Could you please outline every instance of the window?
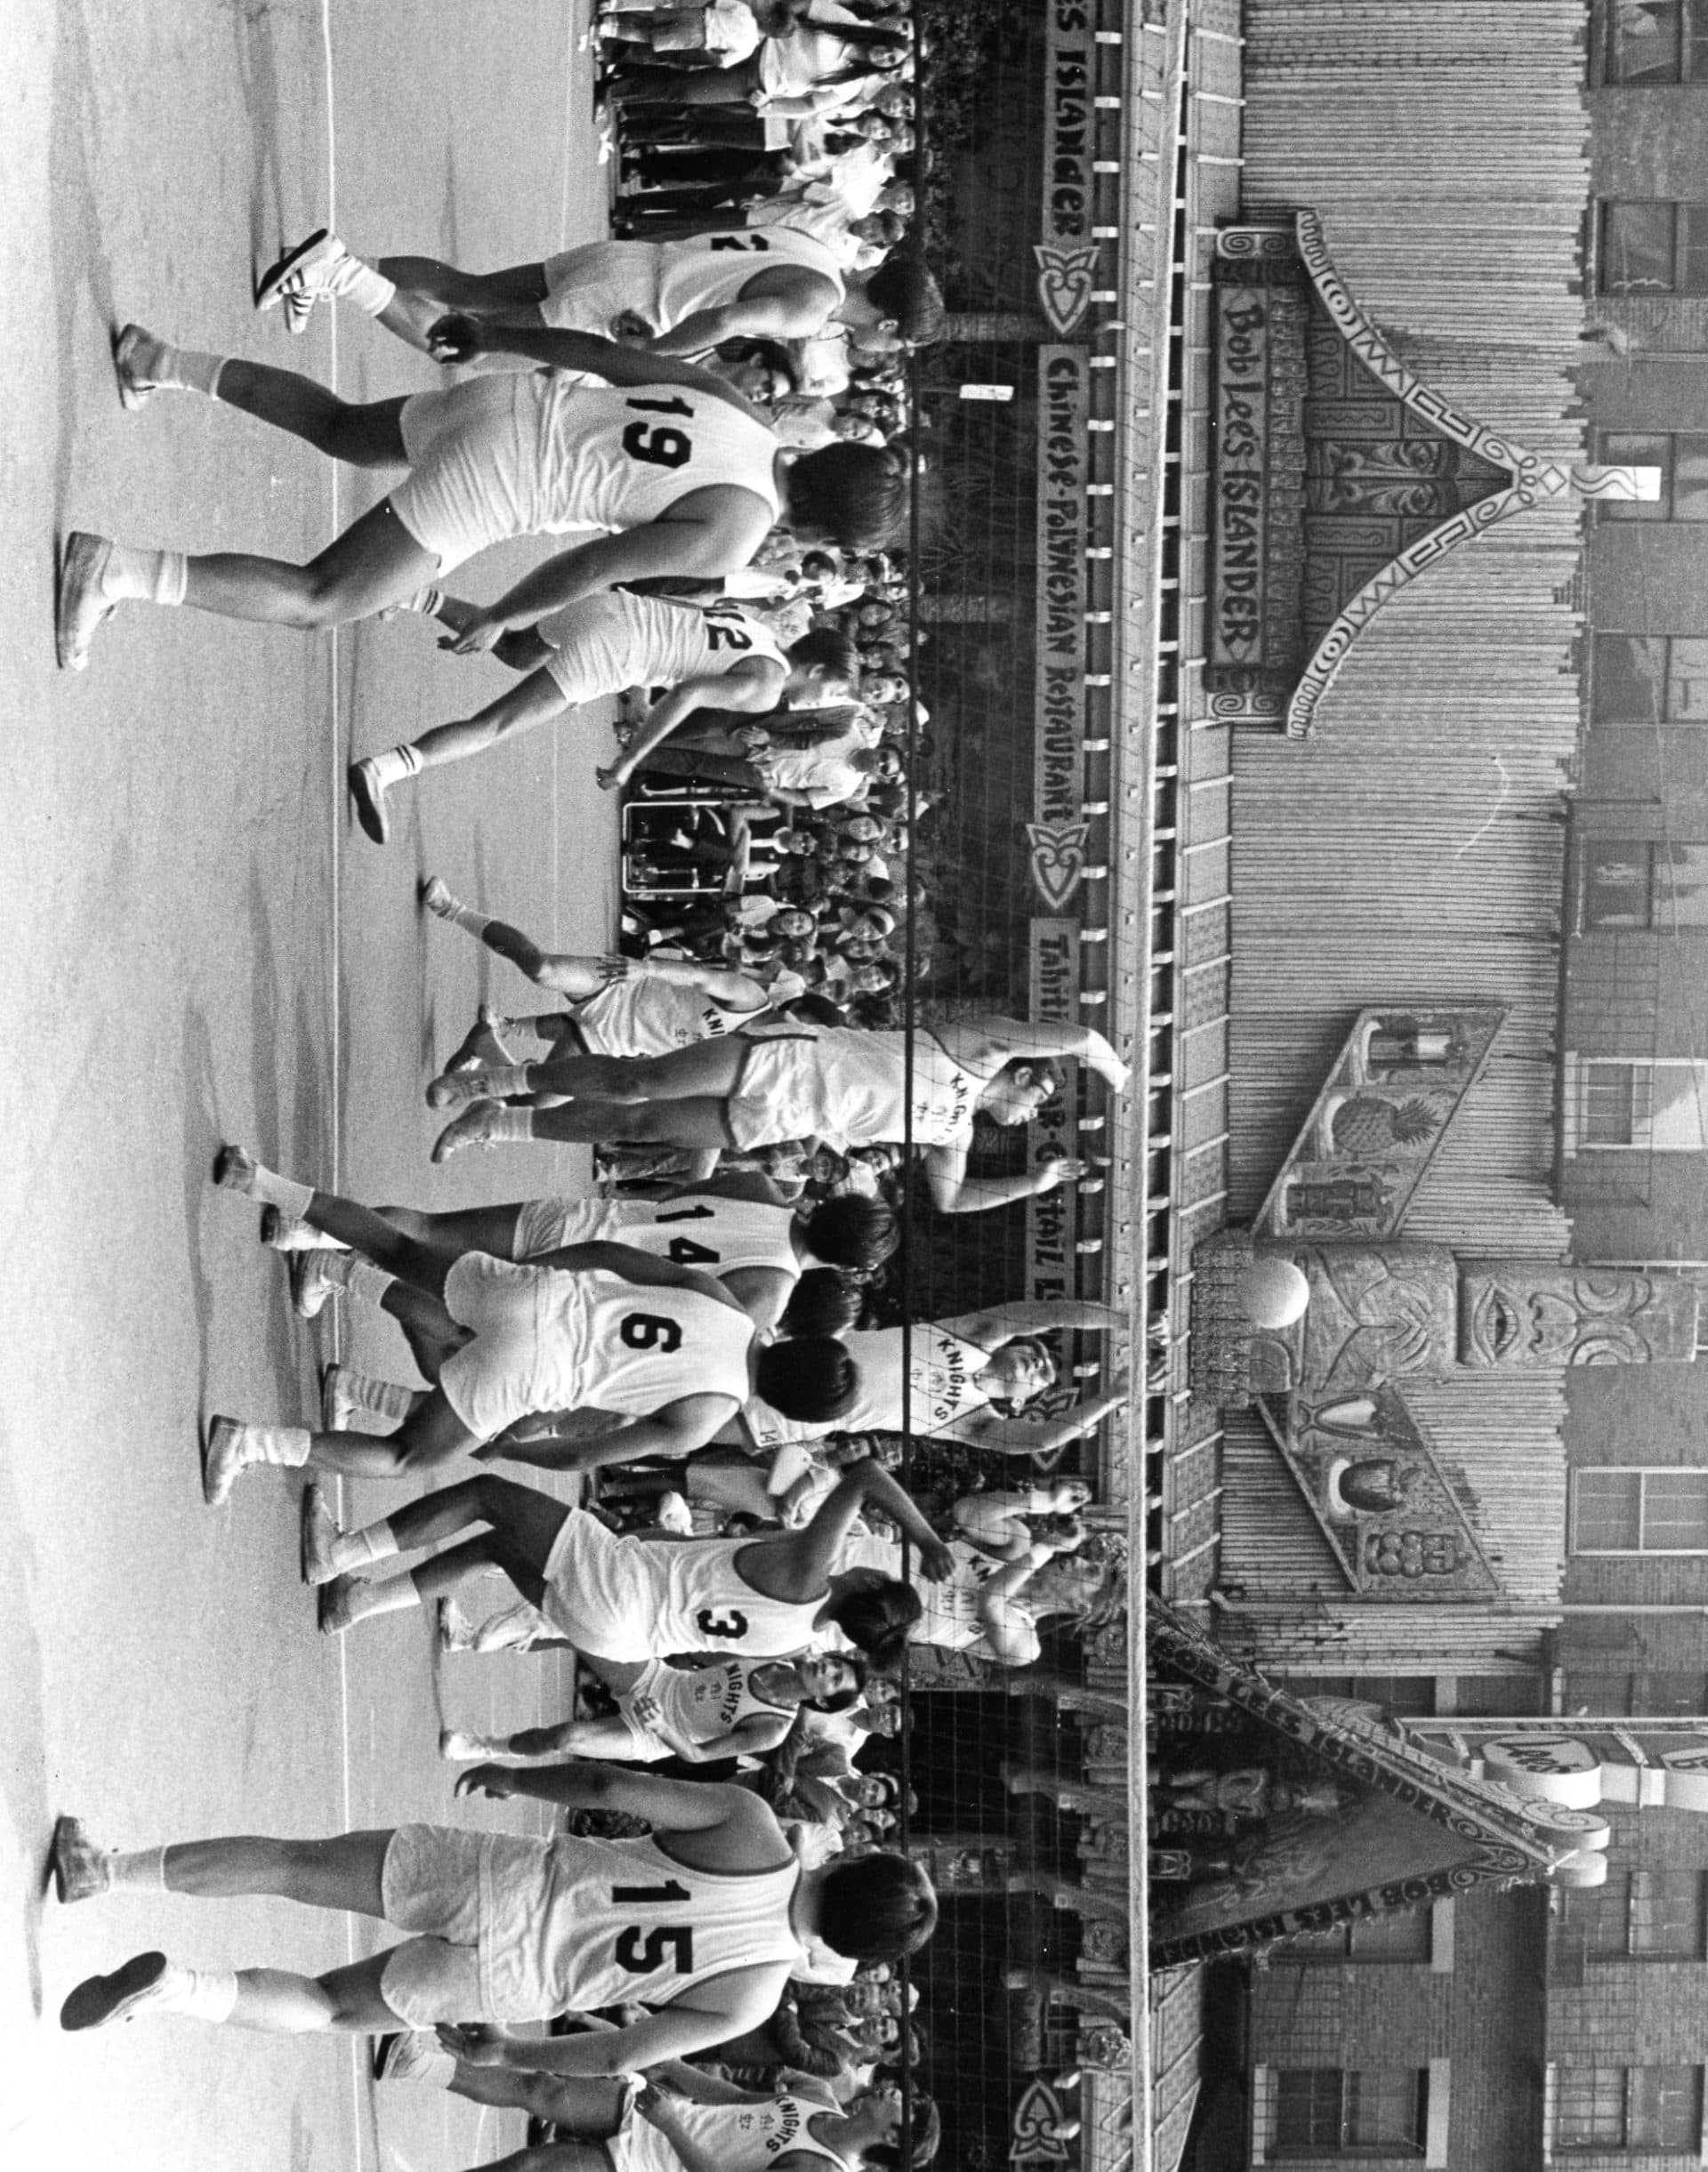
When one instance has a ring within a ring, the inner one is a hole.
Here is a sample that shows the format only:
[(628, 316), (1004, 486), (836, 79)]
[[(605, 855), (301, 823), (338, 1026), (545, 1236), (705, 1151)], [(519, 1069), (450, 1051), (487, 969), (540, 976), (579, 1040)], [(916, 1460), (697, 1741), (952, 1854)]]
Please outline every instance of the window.
[(1708, 435), (1672, 432), (1601, 432), (1599, 438), (1599, 456), (1603, 464), (1660, 469), (1662, 476), (1661, 497), (1656, 501), (1597, 500), (1598, 518), (1658, 521), (1708, 521)]
[(1578, 1471), (1574, 1481), (1574, 1550), (1580, 1555), (1682, 1554), (1708, 1551), (1708, 1469), (1596, 1468)]
[(1575, 1152), (1635, 1148), (1653, 1152), (1701, 1151), (1708, 1141), (1704, 1106), (1708, 1106), (1708, 1066), (1693, 1058), (1576, 1058)]
[(1338, 1697), (1380, 1703), (1399, 1717), (1431, 1717), (1436, 1710), (1436, 1681), (1433, 1675), (1392, 1675), (1389, 1674), (1323, 1675), (1281, 1675), (1280, 1682), (1300, 1697)]
[(1581, 840), (1579, 857), (1579, 923), (1585, 933), (1629, 930), (1708, 929), (1708, 844), (1615, 841), (1597, 837)]
[(1625, 85), (1667, 85), (1708, 78), (1708, 6), (1701, 0), (1608, 0), (1606, 82)]
[(1563, 1709), (1569, 1716), (1708, 1717), (1708, 1677), (1699, 1672), (1657, 1670), (1631, 1672), (1567, 1669), (1564, 1681)]
[(1611, 294), (1701, 294), (1708, 292), (1708, 203), (1612, 201), (1601, 205), (1599, 291)]
[(1591, 718), (1597, 724), (1652, 724), (1660, 720), (1708, 723), (1708, 639), (1683, 636), (1645, 636), (1620, 633), (1596, 634), (1592, 652)]
[(1277, 1951), (1300, 1959), (1367, 1963), (1428, 1964), (1431, 1958), (1431, 1910), (1426, 1905), (1401, 1911), (1392, 1911), (1322, 1930), (1293, 1934)]
[(1583, 1930), (1589, 1953), (1597, 1959), (1699, 1959), (1704, 1956), (1704, 1875), (1697, 1870), (1615, 1872), (1599, 1889), (1570, 1892), (1564, 1896), (1566, 1921)]
[(1619, 2067), (1570, 2064), (1556, 2069), (1555, 2146), (1557, 2150), (1643, 2150), (1696, 2152), (1701, 2125), (1701, 2069), (1689, 2066)]
[(1425, 2138), (1427, 2070), (1397, 2068), (1371, 2070), (1310, 2069), (1278, 2070), (1277, 2079), (1275, 2146), (1277, 2152), (1301, 2154), (1343, 2153), (1393, 2156), (1422, 2153)]

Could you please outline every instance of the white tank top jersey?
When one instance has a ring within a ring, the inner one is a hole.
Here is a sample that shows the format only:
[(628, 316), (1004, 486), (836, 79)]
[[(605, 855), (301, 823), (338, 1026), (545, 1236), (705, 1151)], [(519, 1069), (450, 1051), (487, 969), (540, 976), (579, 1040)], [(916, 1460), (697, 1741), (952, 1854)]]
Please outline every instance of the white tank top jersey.
[(528, 532), (560, 533), (582, 527), (616, 533), (651, 522), (692, 491), (716, 486), (738, 487), (761, 499), (774, 524), (782, 510), (772, 472), (778, 443), (769, 426), (718, 395), (671, 385), (624, 389), (573, 382), (556, 372), (535, 374), (540, 426), (537, 450), (537, 504), (526, 525)]
[[(782, 2156), (792, 2153), (810, 2154), (844, 2172), (850, 2162), (814, 2137), (809, 2123), (814, 2116), (839, 2117), (840, 2113), (822, 2102), (787, 2094), (759, 2104), (703, 2104), (682, 2099), (672, 2100), (671, 2115), (686, 2140), (719, 2165), (721, 2172), (762, 2172)], [(623, 2138), (640, 2143), (627, 2172), (662, 2172), (682, 2162), (672, 2147), (670, 2136), (651, 2127), (644, 2112), (637, 2112), (634, 2127)]]
[(648, 1640), (655, 1653), (736, 1652), (753, 1658), (792, 1656), (812, 1644), (814, 1619), (829, 1594), (797, 1603), (763, 1595), (746, 1583), (737, 1565), (737, 1557), (755, 1541), (739, 1537), (672, 1544), (634, 1537), (616, 1542), (624, 1551), (616, 1565), (623, 1580), (624, 1612), (648, 1625)]
[(685, 1195), (671, 1200), (622, 1196), (607, 1199), (550, 1199), (530, 1203), (518, 1227), (518, 1258), (535, 1258), (562, 1246), (597, 1242), (620, 1243), (679, 1265), (695, 1267), (719, 1276), (738, 1269), (768, 1268), (796, 1281), (802, 1268), (793, 1243), (794, 1208), (706, 1195)]
[[(819, 1134), (832, 1144), (898, 1142), (904, 1138), (907, 1107), (906, 1035), (901, 1032), (804, 1026), (791, 1028), (791, 1041), (814, 1042), (809, 1092)], [(918, 1146), (961, 1144), (970, 1139), (978, 1099), (998, 1065), (983, 1076), (952, 1058), (932, 1035), (922, 1033), (916, 1038), (912, 1083), (913, 1139)]]
[[(949, 1541), (954, 1567), (944, 1581), (933, 1583), (918, 1577), (909, 1581), (922, 1601), (922, 1613), (907, 1631), (908, 1641), (982, 1656), (994, 1656), (986, 1639), (986, 1626), (977, 1609), (983, 1587), (992, 1576), (1010, 1566), (959, 1539)], [(848, 1541), (840, 1565), (844, 1570), (856, 1566), (873, 1567), (893, 1578), (900, 1575), (901, 1548), (896, 1541), (867, 1534)], [(1034, 1660), (1042, 1647), (1036, 1637), (1035, 1615), (1022, 1597), (1010, 1600), (1003, 1611), (1008, 1624), (1030, 1630)], [(1010, 1663), (1027, 1663), (1023, 1655)]]
[(656, 976), (632, 972), (622, 979), (611, 982), (572, 1010), (573, 1019), (590, 1053), (625, 1057), (657, 1056), (709, 1039), (744, 1031), (770, 1014), (767, 1005), (742, 1011), (719, 1004), (701, 990), (679, 985)]
[(538, 1879), (482, 1877), (482, 1885), (511, 1888), (482, 1894), (479, 1964), (494, 1991), (512, 1998), (494, 2010), (514, 2013), (517, 1987), (539, 1985), (550, 1999), (541, 2012), (586, 2011), (632, 2000), (664, 2006), (700, 1983), (736, 1969), (766, 1964), (795, 1965), (802, 1954), (788, 1918), (801, 1871), (794, 1862), (753, 1874), (720, 1874), (688, 1868), (666, 1854), (652, 1837), (616, 1840), (575, 1836), (539, 1843)]
[[(723, 676), (753, 657), (774, 663), (788, 671), (788, 657), (767, 624), (731, 599), (703, 607), (618, 590), (597, 599), (600, 638), (614, 645), (632, 687), (675, 686), (691, 679)], [(579, 627), (586, 623), (587, 604), (577, 602), (540, 621), (535, 631), (552, 648), (572, 651)]]
[(781, 1705), (755, 1693), (752, 1679), (760, 1669), (774, 1663), (768, 1660), (733, 1660), (703, 1668), (679, 1668), (660, 1662), (618, 1702), (622, 1704), (638, 1694), (650, 1697), (658, 1706), (658, 1718), (649, 1724), (653, 1731), (670, 1740), (700, 1745), (729, 1734), (754, 1714), (794, 1716), (794, 1707)]
[(544, 1409), (592, 1408), (624, 1415), (646, 1416), (681, 1398), (696, 1394), (725, 1395), (742, 1402), (748, 1391), (753, 1323), (745, 1313), (716, 1299), (686, 1288), (640, 1288), (610, 1273), (540, 1271), (540, 1345), (551, 1353)]
[[(831, 1432), (902, 1431), (905, 1330), (900, 1328), (846, 1332), (842, 1339), (857, 1363), (856, 1404), (847, 1414), (825, 1424), (786, 1420), (757, 1397), (750, 1398), (742, 1415), (757, 1445), (767, 1448), (820, 1437)], [(977, 1377), (988, 1362), (987, 1351), (935, 1323), (924, 1323), (912, 1329), (911, 1400), (907, 1407), (908, 1429), (917, 1436), (939, 1431), (965, 1413), (988, 1406), (989, 1396)]]
[(842, 302), (846, 291), (842, 269), (834, 252), (814, 235), (786, 223), (766, 228), (762, 232), (744, 227), (658, 245), (656, 319), (658, 330), (669, 330), (701, 310), (723, 307), (737, 300), (747, 281), (763, 270), (782, 267), (807, 269), (828, 280), (835, 294), (824, 312), (828, 316)]

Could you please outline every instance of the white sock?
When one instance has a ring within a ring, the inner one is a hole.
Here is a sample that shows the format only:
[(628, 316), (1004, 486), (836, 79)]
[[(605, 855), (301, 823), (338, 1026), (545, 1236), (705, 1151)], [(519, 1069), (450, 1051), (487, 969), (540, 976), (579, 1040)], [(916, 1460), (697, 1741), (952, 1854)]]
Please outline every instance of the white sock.
[(165, 1870), (165, 1846), (162, 1846), (133, 1852), (111, 1851), (106, 1859), (111, 1872), (111, 1890), (161, 1892), (167, 1889)]
[(165, 1999), (166, 2009), (216, 2025), (230, 2019), (238, 2001), (239, 1987), (238, 1973), (233, 1970), (196, 1970), (174, 1967), (171, 1971), (172, 1981)]
[(346, 1366), (340, 1369), (339, 1384), (346, 1401), (367, 1415), (389, 1418), (400, 1422), (408, 1417), (416, 1406), (419, 1392), (403, 1385), (368, 1375)]
[(368, 263), (347, 252), (326, 276), (326, 290), (342, 300), (348, 301), (373, 318), (381, 315), (397, 294), (396, 286)]
[(316, 1188), (285, 1177), (256, 1162), (253, 1177), (243, 1188), (245, 1195), (278, 1209), (292, 1220), (305, 1219)]
[(148, 551), (115, 543), (108, 560), (101, 583), (102, 595), (109, 600), (143, 600), (170, 607), (182, 605), (187, 585), (188, 559), (184, 553), (166, 551)]
[(443, 600), (443, 591), (436, 585), (428, 585), (415, 591), (395, 607), (399, 611), (431, 616), (436, 615)]
[(489, 1140), (501, 1143), (517, 1143), (533, 1140), (534, 1137), (533, 1124), (535, 1113), (531, 1108), (498, 1108), (486, 1120), (485, 1137)]
[(349, 1573), (375, 1562), (397, 1556), (399, 1549), (388, 1518), (370, 1525), (341, 1533), (333, 1541), (329, 1551), (330, 1565), (336, 1573)]
[(174, 346), (165, 340), (150, 340), (138, 346), (133, 356), (137, 376), (159, 388), (195, 390), (211, 398), (216, 397), (219, 380), (227, 358), (214, 353)]
[(407, 1573), (389, 1579), (355, 1580), (348, 1589), (348, 1603), (351, 1621), (359, 1621), (385, 1613), (409, 1609), (423, 1603), (413, 1573)]
[(466, 905), (447, 892), (445, 903), (433, 907), (439, 916), (466, 931), (478, 940), (490, 924), (490, 916), (483, 915)]
[(479, 1067), (472, 1075), (480, 1096), (499, 1099), (527, 1094), (533, 1090), (528, 1075), (530, 1066), (526, 1066)]
[(261, 1464), (299, 1468), (307, 1463), (312, 1446), (312, 1435), (308, 1428), (246, 1424), (239, 1428), (250, 1464)]
[(342, 1288), (358, 1299), (377, 1307), (399, 1278), (351, 1251), (326, 1257), (319, 1271), (332, 1286)]
[(487, 1022), (501, 1040), (519, 1038), (534, 1040), (544, 1045), (550, 1045), (557, 1041), (568, 1014), (560, 1012), (512, 1017), (492, 1014)]
[(389, 788), (418, 775), (424, 766), (423, 758), (413, 744), (404, 744), (365, 759), (364, 766), (367, 768), (382, 788)]

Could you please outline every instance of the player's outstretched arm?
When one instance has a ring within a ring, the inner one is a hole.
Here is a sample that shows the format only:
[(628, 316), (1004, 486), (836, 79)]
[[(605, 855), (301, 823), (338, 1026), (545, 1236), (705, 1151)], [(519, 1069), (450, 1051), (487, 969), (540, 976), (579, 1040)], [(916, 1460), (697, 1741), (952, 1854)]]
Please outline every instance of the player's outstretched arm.
[[(662, 1832), (729, 1833), (738, 1847), (763, 1855), (768, 1840), (772, 1841), (771, 1858), (780, 1862), (787, 1850), (771, 1812), (749, 1790), (729, 1784), (675, 1780), (628, 1766), (581, 1758), (552, 1766), (522, 1768), (487, 1763), (471, 1765), (457, 1777), (454, 1792), (459, 1797), (478, 1794), (499, 1800), (521, 1796), (572, 1809), (598, 1809), (643, 1818)], [(733, 1862), (729, 1868), (752, 1867)]]
[[(446, 2023), (438, 2028), (439, 2041), (456, 2057), (474, 2065), (501, 2066), (584, 2078), (608, 2078), (695, 2056), (768, 2021), (787, 1982), (787, 1965), (782, 1963), (733, 1970), (696, 1988), (690, 2003), (680, 1998), (645, 2019), (612, 2031), (541, 2039), (492, 2039)], [(704, 1793), (705, 1783), (689, 1783)]]
[(711, 706), (747, 714), (763, 714), (777, 705), (787, 677), (786, 670), (769, 659), (756, 659), (724, 675), (689, 680), (663, 695), (619, 759), (597, 772), (599, 782), (606, 790), (625, 785), (646, 760), (692, 716)]
[(1126, 1324), (1127, 1315), (1115, 1307), (1092, 1299), (1048, 1299), (1037, 1300), (1019, 1300), (945, 1320), (939, 1323), (960, 1338), (993, 1350), (1015, 1336), (1060, 1330), (1092, 1332), (1114, 1330)]
[(547, 367), (592, 374), (619, 388), (670, 384), (712, 395), (762, 422), (767, 419), (722, 378), (704, 366), (672, 355), (629, 346), (588, 333), (475, 319), (453, 313), (439, 320), (429, 334), (431, 350), (439, 360), (450, 366), (468, 361), (483, 353), (512, 353)]
[(1089, 1063), (1116, 1091), (1125, 1087), (1131, 1072), (1108, 1040), (1093, 1027), (1066, 1021), (1027, 1022), (998, 1013), (965, 1020), (940, 1030), (938, 1036), (951, 1054), (970, 1064), (994, 1067), (1012, 1059), (1068, 1058)]
[(906, 1492), (874, 1460), (866, 1459), (849, 1468), (805, 1527), (780, 1538), (754, 1541), (751, 1552), (763, 1560), (744, 1567), (744, 1573), (771, 1596), (802, 1602), (823, 1593), (829, 1577), (835, 1573), (853, 1524), (868, 1502), (897, 1523), (918, 1552), (920, 1573), (935, 1581), (949, 1573), (954, 1558)]
[(1123, 1377), (1107, 1395), (1077, 1404), (1054, 1417), (1034, 1421), (1026, 1418), (999, 1419), (985, 1412), (967, 1412), (941, 1429), (942, 1434), (973, 1447), (1006, 1455), (1027, 1456), (1052, 1452), (1092, 1432), (1103, 1420), (1125, 1408), (1131, 1398), (1130, 1383)]
[(963, 1146), (939, 1145), (927, 1148), (923, 1157), (932, 1204), (942, 1213), (967, 1213), (987, 1211), (1039, 1195), (1087, 1173), (1086, 1163), (1068, 1157), (1041, 1161), (1032, 1168), (999, 1177), (971, 1177), (967, 1171), (967, 1151)]

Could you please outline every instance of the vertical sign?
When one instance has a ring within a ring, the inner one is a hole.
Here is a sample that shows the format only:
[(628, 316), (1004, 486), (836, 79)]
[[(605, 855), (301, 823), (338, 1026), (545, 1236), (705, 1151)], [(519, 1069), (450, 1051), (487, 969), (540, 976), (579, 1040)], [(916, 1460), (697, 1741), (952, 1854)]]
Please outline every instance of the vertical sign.
[(1027, 825), (1034, 883), (1048, 911), (1061, 913), (1079, 887), (1086, 859), (1087, 825), (1083, 811), (1085, 673), (1084, 652), (1090, 511), (1090, 361), (1084, 349), (1051, 344), (1039, 349), (1039, 459), (1036, 520), (1037, 596), (1035, 700), (1035, 820)]
[(1043, 238), (1034, 246), (1040, 305), (1057, 333), (1064, 337), (1076, 328), (1091, 303), (1102, 245), (1092, 236), (1096, 109), (1093, 101), (1092, 0), (1050, 0), (1047, 27), (1044, 131)]
[[(1074, 920), (1038, 917), (1030, 921), (1029, 1018), (1035, 1023), (1078, 1023), (1080, 1013), (1080, 929)], [(1076, 1296), (1076, 1245), (1077, 1228), (1075, 1192), (1071, 1185), (1060, 1185), (1027, 1203), (1028, 1271), (1026, 1298), (1035, 1299)], [(1073, 1157), (1078, 1153), (1076, 1065), (1064, 1065), (1064, 1090), (1047, 1106), (1029, 1127), (1028, 1153), (1032, 1164), (1050, 1156)], [(1076, 1399), (1069, 1381), (1063, 1401)]]

